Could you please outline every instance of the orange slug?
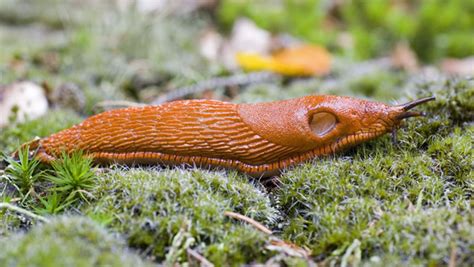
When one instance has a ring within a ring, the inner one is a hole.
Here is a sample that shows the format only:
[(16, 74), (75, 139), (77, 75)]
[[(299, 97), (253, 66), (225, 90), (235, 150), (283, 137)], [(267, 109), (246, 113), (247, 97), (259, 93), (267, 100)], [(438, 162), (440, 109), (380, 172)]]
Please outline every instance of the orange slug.
[(64, 151), (69, 153), (79, 149), (99, 163), (141, 164), (188, 165), (236, 169), (252, 176), (269, 176), (278, 174), (281, 169), (301, 163), (323, 155), (328, 155), (396, 130), (404, 118), (423, 115), (419, 112), (409, 111), (413, 107), (434, 99), (434, 97), (419, 99), (403, 105), (392, 106), (381, 103), (340, 96), (321, 95), (274, 102), (251, 104), (237, 104), (211, 100), (187, 100), (171, 102), (156, 106), (134, 107), (108, 111), (91, 117), (79, 124), (32, 143), (30, 148), (38, 150), (36, 156), (42, 161), (47, 163), (55, 159)]

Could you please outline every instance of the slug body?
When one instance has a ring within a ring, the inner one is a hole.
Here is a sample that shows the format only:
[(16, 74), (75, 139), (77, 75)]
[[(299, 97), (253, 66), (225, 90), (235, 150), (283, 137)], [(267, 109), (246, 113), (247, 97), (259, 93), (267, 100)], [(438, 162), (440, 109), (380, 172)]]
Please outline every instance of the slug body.
[(64, 151), (68, 153), (79, 150), (92, 157), (96, 163), (153, 164), (178, 165), (185, 164), (210, 167), (220, 167), (236, 169), (254, 176), (268, 176), (276, 174), (282, 169), (324, 155), (328, 155), (349, 147), (375, 138), (397, 128), (403, 118), (421, 115), (420, 113), (406, 111), (415, 105), (431, 100), (425, 99), (398, 106), (391, 106), (381, 103), (339, 96), (309, 96), (300, 98), (275, 102), (252, 104), (236, 104), (210, 100), (188, 100), (171, 102), (157, 106), (136, 107), (109, 111), (90, 117), (80, 124), (37, 141), (32, 147), (38, 149), (37, 157), (44, 162), (49, 162), (55, 159)]

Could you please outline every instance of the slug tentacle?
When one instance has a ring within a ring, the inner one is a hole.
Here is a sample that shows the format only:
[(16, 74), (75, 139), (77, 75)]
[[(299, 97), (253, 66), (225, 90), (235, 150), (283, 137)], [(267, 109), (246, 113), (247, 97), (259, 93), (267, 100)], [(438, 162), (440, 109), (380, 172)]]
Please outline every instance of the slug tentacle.
[(425, 114), (421, 112), (415, 111), (408, 111), (415, 107), (421, 104), (431, 101), (435, 100), (435, 97), (425, 97), (427, 98), (418, 99), (404, 104), (397, 106), (404, 112), (401, 112), (398, 116), (397, 114), (397, 119), (400, 120), (411, 117), (424, 116)]
[(267, 176), (278, 174), (280, 170), (312, 159), (319, 156), (328, 155), (372, 139), (396, 129), (404, 118), (422, 115), (409, 109), (434, 98), (421, 99), (399, 106), (391, 106), (380, 103), (346, 97), (332, 96), (308, 96), (295, 99), (267, 103), (249, 104), (235, 104), (211, 100), (193, 100), (177, 101), (157, 106), (136, 107), (109, 111), (91, 117), (79, 124), (33, 143), (38, 150), (37, 157), (44, 162), (50, 162), (64, 151), (68, 153), (80, 150), (100, 164), (115, 162), (125, 164), (146, 164), (187, 165), (236, 169), (254, 176)]
[(407, 111), (413, 108), (414, 107), (427, 102), (435, 100), (435, 98), (433, 95), (432, 97), (428, 97), (415, 100), (401, 105), (399, 106), (405, 111)]

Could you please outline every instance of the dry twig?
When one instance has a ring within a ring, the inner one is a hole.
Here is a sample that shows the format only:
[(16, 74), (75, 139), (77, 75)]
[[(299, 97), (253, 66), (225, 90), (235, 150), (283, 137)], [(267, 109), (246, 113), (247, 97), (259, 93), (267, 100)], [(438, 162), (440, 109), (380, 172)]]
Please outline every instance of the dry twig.
[(269, 72), (253, 72), (249, 73), (237, 74), (225, 77), (218, 77), (207, 80), (201, 81), (196, 84), (179, 88), (173, 90), (168, 93), (161, 96), (152, 101), (151, 105), (158, 105), (167, 102), (179, 99), (189, 95), (200, 93), (208, 89), (213, 89), (221, 87), (243, 85), (264, 82), (273, 81), (278, 79), (282, 76)]
[(269, 235), (273, 234), (272, 233), (272, 231), (260, 223), (246, 216), (242, 215), (241, 214), (229, 211), (225, 211), (224, 214), (226, 216), (232, 217), (232, 218), (241, 220), (246, 222), (250, 224), (260, 231)]
[(105, 111), (115, 109), (133, 107), (140, 107), (147, 106), (146, 104), (133, 102), (129, 101), (115, 101), (109, 100), (111, 101), (102, 101), (98, 103), (94, 106), (94, 110), (103, 110)]
[(213, 264), (203, 256), (199, 254), (199, 253), (192, 249), (188, 248), (187, 247), (188, 260), (188, 262), (191, 257), (193, 258), (200, 262), (200, 266), (207, 267), (214, 267), (214, 264)]
[(450, 258), (449, 262), (448, 267), (455, 267), (457, 266), (456, 259), (457, 249), (455, 245), (452, 245), (452, 246), (450, 254)]

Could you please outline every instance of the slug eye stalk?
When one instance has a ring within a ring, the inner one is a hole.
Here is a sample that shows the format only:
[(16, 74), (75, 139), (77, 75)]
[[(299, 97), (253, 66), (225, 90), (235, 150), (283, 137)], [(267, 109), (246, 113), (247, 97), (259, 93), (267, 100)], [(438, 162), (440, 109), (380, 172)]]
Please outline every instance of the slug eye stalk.
[(401, 120), (406, 118), (420, 116), (424, 116), (425, 114), (421, 112), (415, 111), (408, 111), (411, 109), (421, 104), (431, 101), (435, 100), (434, 96), (430, 97), (428, 97), (415, 100), (398, 106), (399, 107), (404, 111), (396, 117), (397, 119)]
[(407, 111), (413, 108), (414, 107), (427, 102), (435, 100), (435, 98), (433, 95), (432, 97), (428, 97), (415, 100), (398, 106), (401, 107), (402, 107), (404, 111)]

